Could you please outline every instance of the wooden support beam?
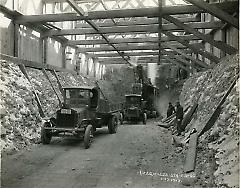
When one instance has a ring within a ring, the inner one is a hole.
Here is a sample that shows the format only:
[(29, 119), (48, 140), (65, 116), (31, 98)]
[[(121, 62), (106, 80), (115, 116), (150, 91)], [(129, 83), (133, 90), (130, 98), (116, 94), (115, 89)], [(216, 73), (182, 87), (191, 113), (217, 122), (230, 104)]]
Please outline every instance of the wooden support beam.
[(42, 69), (42, 71), (45, 76), (49, 82), (51, 86), (51, 88), (52, 88), (54, 92), (57, 97), (59, 104), (59, 108), (61, 108), (62, 104), (62, 102), (59, 95), (58, 94), (54, 86), (54, 85), (48, 75), (45, 69)]
[[(118, 50), (122, 51), (137, 50), (157, 50), (159, 49), (158, 45), (143, 45), (141, 46), (124, 46), (118, 47)], [(109, 46), (105, 46), (107, 47), (86, 48), (77, 49), (79, 53), (92, 52), (110, 51), (114, 51), (116, 50)], [(186, 47), (180, 46), (177, 47), (180, 48), (184, 49)], [(167, 46), (166, 48), (168, 48)]]
[(204, 68), (208, 68), (209, 66), (205, 63), (197, 59), (196, 59), (190, 55), (185, 54), (183, 51), (176, 48), (172, 45), (168, 44), (163, 44), (167, 47), (168, 47), (174, 51), (175, 51), (183, 56), (188, 59), (200, 66)]
[(19, 54), (19, 24), (14, 24), (14, 57), (18, 57), (19, 56), (18, 52)]
[(160, 0), (158, 0), (159, 18), (158, 16), (158, 43), (159, 51), (158, 60), (158, 64), (160, 64), (161, 58), (161, 44), (162, 30), (164, 29), (162, 21), (162, 7), (165, 2), (165, 0), (164, 1)]
[[(139, 25), (137, 26), (123, 26), (105, 27), (97, 30), (95, 29), (86, 28), (82, 29), (70, 29), (54, 30), (46, 31), (44, 35), (45, 36), (53, 36), (72, 35), (76, 35), (95, 34), (99, 34), (100, 31), (102, 34), (125, 33), (143, 32), (154, 33), (158, 33), (159, 29), (159, 25)], [(162, 30), (165, 31), (179, 31), (184, 30), (187, 26), (188, 28), (199, 29), (214, 29), (219, 28), (223, 26), (223, 23), (222, 23), (218, 21), (213, 21), (215, 22), (197, 22), (184, 24), (185, 28), (174, 24), (166, 24), (162, 25)], [(196, 35), (200, 38), (200, 35)]]
[(167, 15), (165, 15), (164, 18), (165, 19), (184, 29), (186, 31), (191, 33), (200, 38), (206, 42), (211, 44), (217, 48), (223, 51), (224, 51), (229, 54), (233, 54), (237, 52), (237, 49), (233, 48), (235, 47), (230, 46), (227, 44), (219, 41), (215, 41), (211, 36), (207, 35), (204, 34), (193, 28), (192, 27), (181, 22), (177, 19), (171, 16)]
[[(139, 25), (147, 25), (158, 24), (158, 20), (155, 18), (143, 18), (139, 17), (141, 18), (136, 18), (129, 20), (122, 20), (115, 23), (117, 24), (113, 24), (112, 21), (108, 20), (107, 20), (103, 22), (96, 22), (95, 20), (95, 23), (99, 28), (104, 27), (113, 27), (114, 25), (121, 26)], [(193, 17), (179, 18), (180, 21), (185, 23), (188, 22), (199, 22), (201, 21), (199, 17), (195, 17), (191, 16)], [(76, 24), (76, 28), (90, 28), (89, 24), (83, 23), (84, 22), (79, 22), (77, 23)], [(165, 24), (169, 23), (168, 21), (164, 20), (163, 19), (163, 24)]]
[[(159, 42), (158, 37), (146, 37), (144, 38), (127, 38), (109, 39), (109, 41), (113, 44), (130, 43), (157, 43)], [(90, 45), (103, 44), (107, 44), (107, 42), (105, 40), (101, 39), (93, 39), (89, 40), (71, 40), (64, 44), (69, 45)], [(199, 38), (193, 35), (181, 35), (183, 36), (178, 36), (180, 37), (184, 40), (200, 40)], [(175, 40), (169, 37), (161, 37), (161, 41), (164, 42), (173, 41)]]
[(193, 52), (201, 54), (202, 56), (208, 59), (214, 63), (218, 63), (220, 60), (219, 58), (206, 51), (204, 51), (197, 47), (189, 44), (189, 42), (182, 39), (180, 39), (182, 38), (175, 35), (170, 32), (164, 32), (166, 31), (162, 32), (167, 36), (175, 40), (184, 45), (193, 51)]
[[(146, 51), (148, 52), (144, 51), (138, 52), (134, 51), (136, 52), (125, 52), (123, 53), (127, 56), (143, 56), (154, 55), (158, 55), (158, 51), (150, 51), (152, 52)], [(90, 55), (93, 57), (118, 57), (120, 56), (116, 53), (94, 53), (96, 54), (91, 53)], [(188, 50), (184, 50), (184, 52), (187, 54), (189, 54), (193, 51)], [(178, 53), (174, 51), (173, 52), (176, 56)], [(166, 55), (164, 52), (161, 54)]]
[(31, 77), (29, 77), (24, 64), (19, 64), (19, 67), (21, 71), (27, 79), (28, 80), (30, 85), (32, 89), (32, 91), (34, 95), (35, 99), (37, 103), (38, 108), (40, 116), (43, 118), (45, 117), (45, 116), (42, 106), (41, 102), (36, 91), (35, 90), (30, 78)]
[(64, 94), (63, 87), (62, 86), (59, 78), (55, 70), (52, 70), (51, 72), (56, 79), (58, 84), (59, 89), (62, 94), (63, 97)]
[(130, 64), (126, 58), (122, 54), (114, 45), (110, 43), (108, 38), (104, 35), (103, 34), (99, 29), (97, 25), (91, 20), (86, 20), (86, 16), (84, 14), (83, 10), (79, 7), (78, 6), (74, 0), (67, 0), (67, 1), (72, 8), (81, 16), (83, 16), (88, 24), (91, 25), (94, 30), (98, 32), (97, 33), (101, 35), (104, 40), (116, 51), (117, 51), (117, 52), (126, 62)]
[(66, 45), (62, 45), (62, 52), (61, 50), (62, 54), (62, 68), (64, 68), (65, 70), (66, 66)]
[(204, 1), (200, 0), (185, 0), (200, 8), (206, 11), (214, 16), (227, 23), (231, 25), (237, 29), (239, 30), (239, 19), (236, 18), (232, 16), (226, 12), (214, 5), (212, 5)]
[[(159, 17), (158, 8), (142, 8), (140, 9), (132, 9), (118, 10), (100, 11), (88, 12), (88, 16), (81, 16), (74, 13), (51, 14), (39, 15), (20, 16), (16, 17), (16, 19), (17, 23), (21, 24), (26, 23), (49, 22), (75, 21), (79, 20), (83, 20), (106, 19), (118, 18), (137, 17)], [(193, 5), (186, 5), (184, 6), (177, 6), (163, 7), (163, 15), (168, 15), (187, 14), (198, 13), (207, 12)], [(217, 3), (212, 3), (224, 11), (230, 12), (230, 13), (237, 10), (238, 8), (238, 1), (229, 1), (231, 2)]]

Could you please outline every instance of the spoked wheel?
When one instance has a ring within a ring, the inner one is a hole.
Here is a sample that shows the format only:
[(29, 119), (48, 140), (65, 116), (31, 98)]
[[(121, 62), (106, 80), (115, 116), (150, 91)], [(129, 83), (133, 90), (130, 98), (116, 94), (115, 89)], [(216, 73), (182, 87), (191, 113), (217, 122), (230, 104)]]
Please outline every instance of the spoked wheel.
[(115, 134), (117, 132), (118, 124), (118, 119), (115, 115), (111, 117), (108, 124), (108, 129), (110, 134)]
[(143, 113), (143, 121), (142, 119), (144, 125), (145, 123), (146, 125), (147, 118), (147, 114), (145, 113)]
[(45, 144), (43, 145), (48, 144), (51, 142), (52, 134), (51, 136), (51, 131), (44, 128), (46, 127), (50, 127), (50, 123), (46, 122), (45, 122), (42, 127), (41, 130), (41, 140), (42, 144)]
[(84, 145), (85, 149), (88, 149), (90, 146), (92, 141), (93, 135), (93, 126), (92, 125), (88, 125), (85, 131), (84, 138)]

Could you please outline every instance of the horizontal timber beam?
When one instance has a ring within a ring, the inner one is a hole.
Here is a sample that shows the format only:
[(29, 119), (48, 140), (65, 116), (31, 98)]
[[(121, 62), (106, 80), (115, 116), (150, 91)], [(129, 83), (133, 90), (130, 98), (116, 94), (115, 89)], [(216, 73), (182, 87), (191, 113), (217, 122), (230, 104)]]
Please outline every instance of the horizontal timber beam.
[[(117, 24), (113, 25), (113, 22), (109, 20), (105, 20), (104, 22), (95, 22), (95, 24), (101, 28), (102, 27), (122, 26), (137, 25), (147, 25), (158, 24), (158, 20), (155, 18), (135, 18), (133, 21), (132, 18), (129, 22), (129, 20), (120, 20), (122, 21), (114, 22)], [(178, 19), (185, 23), (188, 22), (199, 22), (201, 21), (199, 17), (189, 17), (185, 18), (180, 18)], [(88, 24), (84, 23), (78, 23), (80, 22), (76, 23), (76, 28), (90, 28)], [(170, 23), (164, 19), (163, 24), (165, 24)]]
[[(157, 43), (159, 42), (158, 37), (146, 37), (144, 38), (123, 38), (113, 39), (109, 39), (110, 42), (114, 44), (127, 43), (143, 43), (147, 42), (152, 43)], [(67, 42), (66, 45), (90, 45), (103, 44), (107, 44), (107, 42), (105, 40), (101, 39), (94, 39), (90, 40), (72, 40)], [(183, 36), (178, 36), (180, 37), (184, 40), (200, 40), (199, 38), (193, 35), (181, 35)], [(161, 37), (161, 41), (164, 42), (171, 41), (175, 41), (171, 38), (167, 37)]]
[[(104, 34), (115, 33), (126, 33), (143, 32), (154, 33), (158, 33), (158, 26), (157, 24), (155, 25), (148, 25), (140, 26), (142, 25), (134, 26), (120, 26), (108, 27), (100, 28), (99, 31)], [(56, 36), (69, 35), (98, 34), (98, 31), (88, 28), (86, 29), (70, 29), (56, 30), (52, 30), (45, 32), (44, 36)], [(222, 23), (218, 21), (215, 21), (211, 22), (197, 22), (184, 24), (190, 27), (196, 29), (215, 29), (219, 28), (223, 26), (223, 23)], [(178, 31), (185, 30), (181, 27), (177, 26), (174, 24), (163, 24), (162, 26), (162, 30), (165, 31)]]
[[(117, 46), (118, 50), (122, 51), (137, 50), (157, 50), (159, 49), (158, 45), (144, 45), (140, 46), (124, 46), (118, 47)], [(78, 49), (79, 54), (80, 53), (89, 52), (95, 52), (108, 51), (112, 51), (116, 50), (111, 47), (105, 46), (107, 47), (102, 47), (88, 48), (84, 48)], [(180, 48), (183, 49), (187, 47), (182, 46), (178, 46), (179, 50)], [(169, 47), (165, 48), (168, 49), (168, 48)]]
[[(146, 56), (153, 55), (157, 55), (160, 53), (157, 51), (153, 51), (149, 52), (143, 51), (141, 52), (124, 52), (124, 55), (129, 56)], [(118, 57), (120, 56), (116, 53), (103, 53), (99, 54), (101, 53), (96, 54), (98, 53), (92, 54), (94, 53), (88, 53), (93, 57), (98, 57), (96, 58), (101, 57)], [(187, 49), (183, 51), (187, 54), (191, 54), (189, 53), (193, 52), (188, 49)], [(173, 52), (175, 55), (178, 54), (177, 52), (173, 51)], [(165, 54), (163, 51), (163, 55)]]
[[(158, 17), (159, 15), (158, 9), (157, 7), (155, 8), (146, 8), (134, 9), (116, 10), (100, 11), (88, 12), (88, 16), (81, 16), (74, 13), (51, 14), (39, 15), (34, 15), (20, 16), (16, 17), (16, 23), (21, 24), (25, 23), (50, 22), (74, 21), (81, 20), (107, 19), (117, 18), (138, 17)], [(163, 7), (162, 10), (162, 14), (165, 15), (188, 14), (197, 13), (207, 12), (193, 5), (185, 5), (183, 6), (177, 6)], [(232, 13), (233, 12), (237, 10), (238, 10), (238, 1), (231, 1), (229, 2), (217, 3), (213, 3), (214, 6), (216, 6), (224, 11)], [(211, 6), (211, 4), (208, 5)]]

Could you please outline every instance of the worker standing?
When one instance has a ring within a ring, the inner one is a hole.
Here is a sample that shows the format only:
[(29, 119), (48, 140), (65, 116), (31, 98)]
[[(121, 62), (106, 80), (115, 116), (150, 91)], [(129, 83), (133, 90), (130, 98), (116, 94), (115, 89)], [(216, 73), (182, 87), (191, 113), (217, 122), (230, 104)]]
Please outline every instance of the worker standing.
[(167, 117), (171, 116), (174, 112), (175, 114), (175, 109), (171, 102), (170, 101), (168, 106), (167, 113)]
[(183, 118), (183, 108), (180, 104), (180, 102), (177, 102), (176, 105), (176, 113), (177, 127), (177, 132), (178, 134), (176, 135), (180, 135), (183, 130), (182, 131), (182, 126), (181, 126)]

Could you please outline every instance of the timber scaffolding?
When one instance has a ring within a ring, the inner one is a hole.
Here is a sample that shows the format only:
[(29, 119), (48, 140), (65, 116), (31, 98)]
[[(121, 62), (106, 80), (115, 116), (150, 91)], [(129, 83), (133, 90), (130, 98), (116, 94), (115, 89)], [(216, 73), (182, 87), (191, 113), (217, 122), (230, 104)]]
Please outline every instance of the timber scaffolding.
[[(19, 37), (18, 33), (21, 26), (25, 26), (39, 32), (41, 37), (40, 40), (45, 41), (50, 38), (60, 42), (62, 46), (62, 57), (61, 68), (66, 68), (67, 58), (66, 47), (73, 47), (76, 51), (76, 60), (82, 52), (101, 65), (116, 64), (131, 64), (137, 60), (138, 64), (146, 65), (150, 63), (165, 64), (171, 64), (176, 65), (189, 72), (202, 70), (210, 68), (219, 62), (220, 58), (228, 54), (233, 54), (237, 52), (237, 47), (229, 43), (226, 39), (226, 30), (230, 28), (239, 29), (238, 14), (238, 1), (231, 1), (211, 3), (213, 1), (191, 0), (180, 1), (174, 0), (78, 0), (42, 0), (42, 10), (43, 14), (35, 15), (25, 15), (15, 10), (11, 10), (0, 4), (0, 11), (7, 17), (13, 21), (15, 30), (14, 41), (14, 56), (19, 58)], [(46, 56), (47, 46), (43, 41), (42, 62), (46, 64)], [(222, 33), (221, 39), (215, 40), (213, 34), (219, 31), (223, 32)], [(64, 26), (65, 21), (70, 21), (70, 24)], [(220, 54), (215, 54), (216, 49), (220, 51)], [(210, 20), (206, 19), (206, 15), (210, 16)], [(210, 44), (210, 50), (205, 47)], [(50, 5), (52, 13), (48, 10)]]

